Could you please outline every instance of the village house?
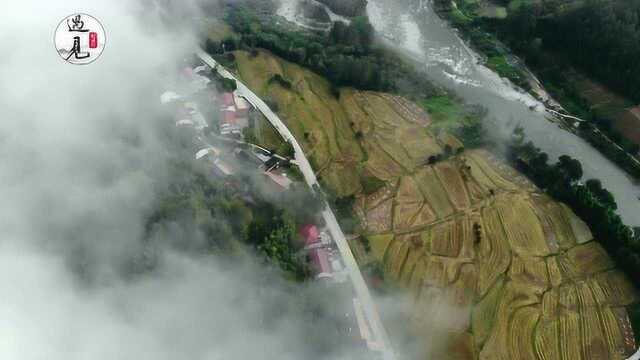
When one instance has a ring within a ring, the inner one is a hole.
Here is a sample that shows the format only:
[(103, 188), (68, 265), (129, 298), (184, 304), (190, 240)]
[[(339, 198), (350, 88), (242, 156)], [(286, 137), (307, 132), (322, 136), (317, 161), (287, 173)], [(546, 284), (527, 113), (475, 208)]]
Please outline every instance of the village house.
[(251, 108), (247, 101), (235, 93), (225, 92), (220, 95), (219, 99), (221, 116), (220, 131), (220, 135), (240, 134), (243, 129), (249, 126), (249, 112)]

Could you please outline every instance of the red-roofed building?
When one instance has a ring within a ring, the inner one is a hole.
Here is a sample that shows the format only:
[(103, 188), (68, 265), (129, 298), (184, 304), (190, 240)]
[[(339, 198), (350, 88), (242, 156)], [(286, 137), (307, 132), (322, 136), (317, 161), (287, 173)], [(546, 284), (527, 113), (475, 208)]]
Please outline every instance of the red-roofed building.
[(232, 93), (223, 93), (222, 96), (222, 104), (225, 108), (233, 106), (235, 106), (234, 99), (234, 97)]
[(311, 263), (316, 274), (316, 278), (333, 278), (333, 272), (330, 261), (328, 251), (323, 248), (314, 248), (309, 251), (309, 256), (311, 260)]
[(316, 244), (320, 242), (320, 236), (318, 228), (314, 225), (312, 224), (308, 224), (301, 227), (299, 232), (305, 242), (305, 245), (308, 246)]

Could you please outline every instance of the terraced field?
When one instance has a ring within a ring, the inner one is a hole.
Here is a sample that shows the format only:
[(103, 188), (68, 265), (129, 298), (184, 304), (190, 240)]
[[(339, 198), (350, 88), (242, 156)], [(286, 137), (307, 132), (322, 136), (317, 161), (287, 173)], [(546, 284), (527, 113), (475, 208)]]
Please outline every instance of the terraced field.
[[(262, 95), (277, 104), (278, 111), (301, 142), (325, 184), (340, 196), (356, 194), (354, 210), (361, 220), (362, 231), (369, 241), (370, 251), (357, 251), (361, 264), (380, 262), (388, 281), (405, 288), (413, 298), (412, 327), (428, 359), (529, 359), (552, 360), (622, 359), (633, 351), (634, 343), (626, 308), (639, 300), (637, 292), (614, 265), (600, 245), (594, 241), (588, 227), (571, 210), (542, 194), (526, 179), (485, 150), (465, 151), (455, 137), (431, 127), (429, 115), (407, 100), (386, 94), (341, 89), (338, 96), (332, 94), (330, 85), (319, 76), (263, 52), (253, 57), (243, 52), (236, 52), (238, 72)], [(362, 185), (364, 177), (375, 177), (384, 181), (385, 186), (366, 194)], [(290, 88), (270, 79), (277, 73), (292, 84)], [(452, 155), (441, 161), (429, 161), (432, 156), (444, 154), (446, 147)]]
[[(396, 281), (410, 291), (415, 302), (414, 329), (423, 333), (426, 354), (428, 358), (501, 360), (522, 359), (543, 360), (568, 359), (623, 359), (634, 350), (625, 307), (639, 300), (636, 291), (622, 273), (618, 271), (602, 247), (593, 240), (588, 228), (566, 207), (537, 192), (530, 184), (510, 180), (508, 169), (482, 152), (470, 151), (444, 162), (419, 169), (415, 174), (402, 176), (394, 200), (394, 231), (385, 232), (388, 249), (384, 254), (372, 253), (361, 261), (382, 261), (390, 281)], [(468, 322), (457, 321), (453, 329), (445, 329), (447, 346), (441, 348), (433, 344), (433, 329), (428, 330), (430, 322), (442, 328), (440, 321), (424, 315), (425, 307), (446, 308), (451, 315), (451, 303), (455, 309), (454, 318), (468, 318)], [(417, 226), (404, 216), (415, 216), (419, 208), (433, 209), (431, 219)], [(460, 341), (461, 335), (469, 336), (470, 341)]]

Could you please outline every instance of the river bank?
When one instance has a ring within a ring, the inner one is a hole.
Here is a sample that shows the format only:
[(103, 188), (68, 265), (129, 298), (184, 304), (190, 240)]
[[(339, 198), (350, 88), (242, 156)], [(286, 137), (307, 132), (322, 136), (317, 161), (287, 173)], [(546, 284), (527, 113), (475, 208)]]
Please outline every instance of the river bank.
[[(638, 146), (624, 139), (618, 131), (602, 125), (602, 121), (596, 121), (601, 115), (592, 109), (584, 98), (578, 94), (573, 81), (554, 81), (553, 86), (555, 94), (560, 96), (557, 100), (546, 90), (544, 85), (522, 60), (493, 33), (491, 23), (499, 17), (488, 16), (481, 10), (486, 2), (448, 1), (436, 0), (433, 7), (437, 14), (448, 21), (473, 48), (482, 55), (482, 63), (533, 96), (544, 105), (554, 121), (558, 122), (565, 129), (583, 138), (636, 180), (640, 180), (640, 162), (634, 154), (638, 152)], [(555, 78), (565, 78), (564, 72), (556, 74)], [(604, 118), (612, 123), (615, 118)], [(545, 84), (552, 86), (547, 80), (544, 75)], [(506, 12), (502, 17), (507, 17)]]
[(613, 193), (619, 203), (618, 212), (626, 223), (632, 226), (640, 226), (640, 203), (638, 199), (640, 188), (630, 177), (583, 139), (568, 131), (560, 131), (558, 122), (550, 122), (544, 104), (528, 93), (514, 89), (512, 84), (482, 64), (481, 57), (461, 40), (458, 33), (434, 12), (429, 1), (421, 0), (402, 0), (398, 1), (370, 0), (367, 11), (371, 22), (382, 39), (415, 60), (433, 82), (450, 90), (469, 104), (478, 104), (487, 109), (486, 129), (498, 144), (511, 138), (514, 128), (521, 125), (528, 137), (554, 160), (565, 154), (582, 161), (585, 179), (597, 178)]

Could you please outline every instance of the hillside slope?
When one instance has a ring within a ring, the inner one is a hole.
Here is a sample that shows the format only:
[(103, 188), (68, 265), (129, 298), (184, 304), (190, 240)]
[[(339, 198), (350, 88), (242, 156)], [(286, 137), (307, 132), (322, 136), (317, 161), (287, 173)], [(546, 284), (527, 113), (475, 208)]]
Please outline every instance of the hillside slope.
[(412, 329), (428, 359), (623, 359), (635, 346), (626, 307), (637, 300), (637, 293), (628, 280), (619, 272), (602, 248), (593, 239), (588, 227), (565, 206), (543, 195), (523, 177), (484, 150), (465, 151), (457, 138), (430, 127), (431, 117), (415, 105), (401, 98), (387, 94), (341, 89), (338, 98), (332, 94), (330, 85), (318, 75), (261, 51), (254, 56), (244, 52), (235, 52), (238, 72), (254, 90), (273, 103), (308, 153), (326, 186), (340, 196), (357, 195), (354, 210), (361, 219), (365, 241), (351, 244), (363, 267), (380, 264), (388, 282), (407, 289), (412, 299)]

